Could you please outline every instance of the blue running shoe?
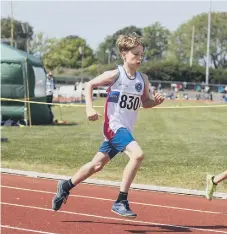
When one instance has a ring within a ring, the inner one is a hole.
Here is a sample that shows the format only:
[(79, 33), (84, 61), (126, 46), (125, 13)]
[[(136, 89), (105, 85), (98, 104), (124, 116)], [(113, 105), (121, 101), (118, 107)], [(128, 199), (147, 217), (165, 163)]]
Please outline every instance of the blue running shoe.
[(112, 212), (117, 213), (119, 215), (129, 218), (136, 218), (137, 216), (136, 214), (132, 212), (129, 206), (129, 204), (127, 200), (123, 200), (119, 202), (115, 201), (112, 207)]
[(55, 196), (52, 201), (52, 209), (56, 211), (60, 209), (63, 203), (65, 204), (70, 193), (69, 192), (64, 190), (62, 185), (65, 181), (63, 180), (61, 181), (59, 181), (57, 187), (57, 192)]

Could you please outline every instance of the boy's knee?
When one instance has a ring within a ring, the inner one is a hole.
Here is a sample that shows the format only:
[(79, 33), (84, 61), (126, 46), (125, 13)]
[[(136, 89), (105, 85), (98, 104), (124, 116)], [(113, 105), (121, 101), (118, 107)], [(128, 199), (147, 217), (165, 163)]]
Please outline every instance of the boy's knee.
[(138, 151), (140, 152), (135, 152), (133, 156), (133, 159), (141, 162), (144, 160), (144, 155), (143, 151)]
[(90, 163), (92, 164), (90, 164), (91, 166), (91, 170), (95, 173), (102, 170), (105, 165), (109, 160), (109, 157), (107, 153), (104, 153), (98, 152)]
[(138, 155), (138, 159), (136, 159), (142, 162), (144, 159), (144, 155), (142, 151), (141, 154)]
[(93, 172), (98, 172), (102, 170), (105, 164), (104, 164), (101, 162), (96, 162), (92, 164), (92, 169), (95, 171)]
[(136, 141), (131, 142), (127, 147), (126, 146), (125, 152), (130, 158), (130, 159), (142, 162), (144, 159), (144, 154), (142, 150)]

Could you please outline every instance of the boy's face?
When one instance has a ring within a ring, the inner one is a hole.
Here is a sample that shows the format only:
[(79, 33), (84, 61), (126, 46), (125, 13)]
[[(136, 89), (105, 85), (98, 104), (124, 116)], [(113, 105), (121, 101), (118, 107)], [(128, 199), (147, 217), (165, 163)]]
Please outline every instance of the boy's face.
[(144, 56), (144, 51), (143, 46), (139, 45), (130, 50), (126, 52), (122, 52), (122, 54), (124, 61), (125, 62), (134, 67), (137, 68), (140, 66)]

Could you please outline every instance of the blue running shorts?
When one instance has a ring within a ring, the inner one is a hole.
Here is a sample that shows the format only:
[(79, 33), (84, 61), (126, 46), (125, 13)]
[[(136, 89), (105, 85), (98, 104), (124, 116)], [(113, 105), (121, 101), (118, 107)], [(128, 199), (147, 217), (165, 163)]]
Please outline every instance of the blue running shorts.
[(111, 159), (120, 152), (124, 152), (123, 151), (128, 144), (135, 140), (132, 135), (127, 128), (119, 128), (114, 136), (108, 141), (104, 141), (101, 146), (99, 150), (99, 152), (108, 153), (108, 154), (110, 158)]

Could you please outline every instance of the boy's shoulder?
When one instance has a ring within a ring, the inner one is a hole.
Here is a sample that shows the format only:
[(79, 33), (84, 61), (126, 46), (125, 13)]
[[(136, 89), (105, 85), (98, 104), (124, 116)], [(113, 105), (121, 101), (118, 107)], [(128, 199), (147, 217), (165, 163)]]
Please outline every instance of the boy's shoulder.
[(118, 69), (113, 69), (115, 70), (108, 70), (103, 73), (105, 75), (110, 77), (114, 77), (113, 78), (118, 76), (119, 72)]
[(148, 78), (147, 74), (140, 72), (140, 74), (141, 74), (143, 79), (148, 80)]

